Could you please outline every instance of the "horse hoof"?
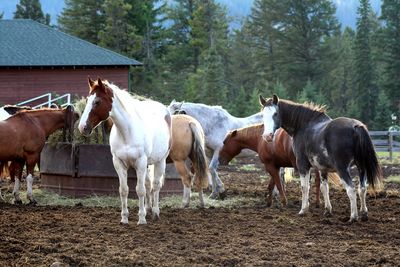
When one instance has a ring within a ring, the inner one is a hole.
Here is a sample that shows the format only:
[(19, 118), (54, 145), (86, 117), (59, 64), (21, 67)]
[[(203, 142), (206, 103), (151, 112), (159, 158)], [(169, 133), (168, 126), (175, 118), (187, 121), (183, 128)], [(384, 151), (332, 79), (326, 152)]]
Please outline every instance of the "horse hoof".
[(36, 206), (37, 204), (37, 202), (34, 198), (32, 201), (31, 199), (28, 203), (28, 205), (32, 206)]
[(320, 208), (320, 203), (316, 203), (315, 207), (318, 209)]
[(302, 217), (306, 215), (307, 210), (299, 210), (301, 211), (297, 214)]
[(219, 195), (219, 193), (214, 191), (213, 191), (209, 197), (211, 199), (218, 199)]
[(23, 204), (22, 200), (16, 200), (15, 199), (14, 204), (18, 205), (22, 205)]
[(120, 224), (123, 225), (128, 225), (128, 220), (126, 219), (121, 219)]
[(226, 198), (227, 194), (226, 195), (226, 190), (223, 191), (219, 193), (219, 198), (220, 200), (224, 200)]
[(358, 220), (358, 218), (356, 217), (354, 218), (350, 218), (348, 222), (350, 224), (356, 223)]
[(331, 211), (327, 210), (325, 210), (323, 215), (325, 216), (323, 217), (332, 217), (332, 215)]
[(139, 219), (138, 223), (136, 224), (139, 225), (146, 225), (147, 224), (146, 219)]
[(368, 213), (367, 212), (363, 212), (361, 215), (361, 221), (368, 221)]

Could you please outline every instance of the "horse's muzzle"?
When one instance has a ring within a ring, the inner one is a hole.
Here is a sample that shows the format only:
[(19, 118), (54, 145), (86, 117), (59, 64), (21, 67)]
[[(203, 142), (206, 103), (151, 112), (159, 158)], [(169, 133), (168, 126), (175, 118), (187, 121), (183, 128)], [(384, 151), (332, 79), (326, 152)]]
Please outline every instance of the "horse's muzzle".
[(92, 129), (93, 129), (91, 125), (87, 124), (83, 126), (80, 125), (79, 127), (79, 131), (80, 131), (82, 135), (87, 136), (88, 136), (92, 133)]
[(219, 157), (218, 162), (219, 160), (219, 165), (224, 166), (228, 165), (229, 163), (229, 161), (221, 157)]

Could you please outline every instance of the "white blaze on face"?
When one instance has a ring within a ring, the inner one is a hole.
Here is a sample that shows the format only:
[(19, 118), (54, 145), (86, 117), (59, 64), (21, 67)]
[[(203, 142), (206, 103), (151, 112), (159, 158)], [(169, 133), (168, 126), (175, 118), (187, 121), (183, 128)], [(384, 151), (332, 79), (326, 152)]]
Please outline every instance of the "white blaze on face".
[(272, 135), (274, 132), (274, 128), (275, 128), (273, 116), (277, 111), (277, 108), (274, 106), (267, 106), (269, 107), (264, 107), (262, 112), (263, 114), (264, 131), (262, 136), (265, 140), (268, 136), (272, 136)]
[(83, 133), (85, 126), (86, 126), (90, 111), (92, 110), (93, 102), (96, 96), (95, 94), (91, 95), (87, 98), (87, 103), (85, 107), (84, 112), (83, 112), (80, 120), (79, 125), (78, 127), (80, 132)]

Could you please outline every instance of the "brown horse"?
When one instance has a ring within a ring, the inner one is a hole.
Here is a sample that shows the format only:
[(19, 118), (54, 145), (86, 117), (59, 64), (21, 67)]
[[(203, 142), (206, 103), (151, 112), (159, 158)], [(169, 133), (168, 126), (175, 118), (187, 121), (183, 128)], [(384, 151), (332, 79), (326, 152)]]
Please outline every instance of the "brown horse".
[[(184, 188), (183, 193), (183, 199), (182, 203), (184, 208), (189, 206), (192, 183), (194, 183), (196, 190), (199, 192), (200, 206), (204, 208), (203, 188), (207, 188), (209, 172), (207, 159), (205, 154), (204, 133), (202, 128), (198, 121), (192, 117), (187, 115), (172, 115), (172, 143), (167, 162), (173, 162), (176, 169), (181, 177)], [(190, 171), (186, 164), (187, 159), (190, 159), (192, 163), (192, 169), (193, 173)]]
[[(15, 199), (15, 203), (21, 203), (19, 195), (20, 179), (22, 175), (22, 169), (25, 163), (27, 167), (27, 197), (31, 203), (35, 203), (32, 193), (33, 173), (35, 165), (39, 162), (40, 157), (40, 153), (45, 143), (47, 137), (56, 130), (64, 127), (66, 123), (67, 113), (72, 111), (68, 108), (64, 109), (46, 109), (21, 111), (8, 119), (4, 121), (0, 121), (0, 162), (12, 161), (15, 166), (15, 182), (13, 194)], [(73, 118), (77, 120), (77, 115), (75, 112)]]
[[(240, 153), (242, 149), (250, 149), (258, 153), (260, 160), (264, 165), (265, 169), (272, 177), (269, 182), (268, 189), (267, 204), (269, 207), (272, 203), (272, 191), (275, 185), (276, 185), (279, 191), (282, 204), (287, 205), (287, 199), (279, 175), (279, 171), (281, 167), (296, 167), (296, 159), (293, 152), (293, 145), (292, 138), (282, 129), (278, 129), (275, 134), (274, 138), (272, 142), (268, 142), (263, 139), (262, 135), (264, 128), (264, 124), (257, 124), (252, 126), (246, 127), (232, 131), (227, 134), (222, 148), (219, 155), (220, 164), (225, 165), (229, 163), (234, 157)], [(318, 171), (316, 171), (315, 185), (316, 189), (316, 206), (319, 207), (320, 203), (320, 176)]]

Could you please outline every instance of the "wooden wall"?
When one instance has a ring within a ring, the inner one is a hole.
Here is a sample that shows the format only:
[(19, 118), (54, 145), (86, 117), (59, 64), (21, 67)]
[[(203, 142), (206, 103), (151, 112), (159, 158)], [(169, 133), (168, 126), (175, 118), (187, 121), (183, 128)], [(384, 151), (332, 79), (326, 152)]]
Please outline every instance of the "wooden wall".
[(54, 92), (60, 95), (67, 93), (80, 96), (87, 96), (88, 92), (87, 76), (89, 75), (93, 80), (99, 77), (106, 79), (124, 89), (128, 89), (128, 67), (122, 67), (120, 68), (107, 68), (85, 69), (0, 69), (0, 106), (6, 104), (13, 104), (50, 92)]

